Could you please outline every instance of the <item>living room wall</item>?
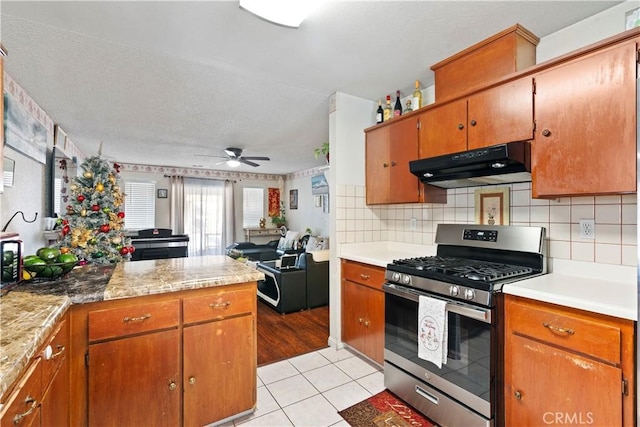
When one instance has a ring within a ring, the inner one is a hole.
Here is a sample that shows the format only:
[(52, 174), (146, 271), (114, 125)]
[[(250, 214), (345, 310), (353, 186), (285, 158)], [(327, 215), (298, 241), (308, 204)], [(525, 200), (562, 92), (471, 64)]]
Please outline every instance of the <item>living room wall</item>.
[[(304, 234), (307, 228), (311, 229), (312, 235), (329, 237), (330, 215), (331, 207), (323, 205), (329, 198), (324, 198), (319, 205), (316, 202), (316, 198), (312, 193), (311, 177), (319, 175), (323, 175), (328, 167), (321, 167), (306, 170), (287, 175), (285, 182), (284, 200), (287, 211), (287, 227), (291, 230), (298, 231)], [(290, 209), (290, 201), (291, 190), (297, 190), (297, 209)]]

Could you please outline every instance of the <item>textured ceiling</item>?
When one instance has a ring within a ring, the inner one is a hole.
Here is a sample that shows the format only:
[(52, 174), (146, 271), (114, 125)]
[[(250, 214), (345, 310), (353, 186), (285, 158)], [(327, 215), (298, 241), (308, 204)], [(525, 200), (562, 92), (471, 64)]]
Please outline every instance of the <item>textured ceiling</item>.
[(518, 22), (541, 38), (621, 2), (617, 1), (470, 1), (328, 1), (296, 30), (270, 24), (240, 9), (237, 1), (120, 1), (22, 2), (3, 1), (1, 7), (1, 41), (8, 51), (5, 69), (68, 134), (85, 154), (95, 155), (102, 140), (104, 156), (122, 162), (186, 167), (227, 168), (217, 159), (196, 154), (223, 155), (224, 147), (244, 147), (246, 156), (270, 156), (272, 162), (262, 162), (259, 168), (243, 166), (237, 170), (267, 173), (290, 173), (323, 164), (323, 160), (314, 158), (313, 149), (329, 139), (328, 111), (330, 94), (338, 91), (374, 101), (400, 88), (403, 94), (411, 93), (415, 78), (427, 86), (434, 84), (429, 66)]

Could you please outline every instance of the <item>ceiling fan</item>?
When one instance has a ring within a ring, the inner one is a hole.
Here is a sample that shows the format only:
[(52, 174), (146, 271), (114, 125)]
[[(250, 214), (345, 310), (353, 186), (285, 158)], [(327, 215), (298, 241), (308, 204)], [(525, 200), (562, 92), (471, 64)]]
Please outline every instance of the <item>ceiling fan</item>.
[(196, 156), (209, 157), (217, 157), (227, 159), (215, 164), (220, 164), (225, 163), (231, 167), (237, 167), (243, 164), (255, 167), (259, 167), (259, 164), (253, 161), (270, 161), (270, 157), (260, 156), (242, 156), (243, 149), (231, 147), (224, 149), (226, 156), (218, 156), (212, 155), (196, 154)]

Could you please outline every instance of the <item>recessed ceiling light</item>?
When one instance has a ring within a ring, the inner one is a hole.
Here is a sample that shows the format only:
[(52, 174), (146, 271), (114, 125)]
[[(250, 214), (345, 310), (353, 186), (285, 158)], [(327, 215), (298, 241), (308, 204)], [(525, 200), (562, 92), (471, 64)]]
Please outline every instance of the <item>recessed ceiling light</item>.
[(241, 163), (237, 160), (231, 159), (229, 160), (227, 160), (226, 163), (229, 167), (233, 167), (234, 168), (240, 166)]
[(320, 1), (306, 0), (240, 0), (240, 7), (257, 16), (273, 23), (287, 27), (298, 28), (302, 22), (317, 5)]

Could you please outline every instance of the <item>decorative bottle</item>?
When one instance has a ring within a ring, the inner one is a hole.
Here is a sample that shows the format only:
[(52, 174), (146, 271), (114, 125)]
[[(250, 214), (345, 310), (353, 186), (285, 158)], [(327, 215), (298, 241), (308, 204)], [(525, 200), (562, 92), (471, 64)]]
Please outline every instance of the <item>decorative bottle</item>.
[(416, 110), (422, 107), (423, 106), (422, 101), (422, 93), (420, 89), (420, 84), (419, 80), (415, 80), (415, 89), (413, 93), (412, 102), (413, 109)]
[(383, 111), (381, 99), (379, 99), (378, 103), (378, 107), (376, 113), (376, 124), (382, 123), (384, 119), (384, 111)]
[(402, 114), (402, 106), (400, 100), (400, 90), (396, 91), (396, 99), (394, 108), (393, 112), (393, 116), (396, 117), (401, 116)]
[(386, 103), (383, 114), (383, 121), (385, 122), (389, 120), (391, 120), (392, 116), (391, 100), (390, 95), (387, 95), (386, 99)]

